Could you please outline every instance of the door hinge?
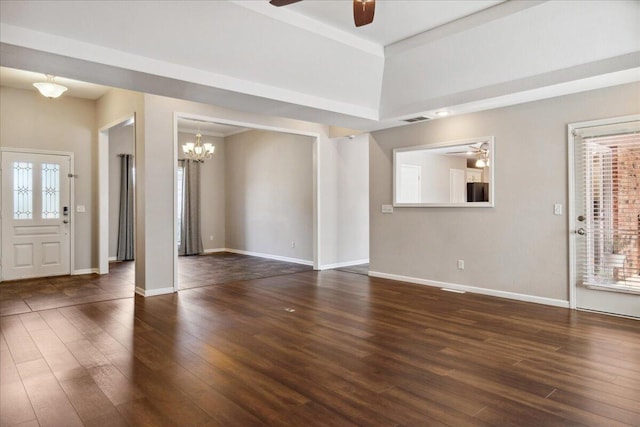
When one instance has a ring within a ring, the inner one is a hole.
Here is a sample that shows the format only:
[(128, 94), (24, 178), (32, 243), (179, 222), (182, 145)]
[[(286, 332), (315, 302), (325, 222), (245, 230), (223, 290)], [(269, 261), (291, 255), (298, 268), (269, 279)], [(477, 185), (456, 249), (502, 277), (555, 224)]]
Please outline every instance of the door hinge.
[(73, 174), (69, 173), (67, 176), (70, 178), (77, 178), (78, 176), (77, 174)]

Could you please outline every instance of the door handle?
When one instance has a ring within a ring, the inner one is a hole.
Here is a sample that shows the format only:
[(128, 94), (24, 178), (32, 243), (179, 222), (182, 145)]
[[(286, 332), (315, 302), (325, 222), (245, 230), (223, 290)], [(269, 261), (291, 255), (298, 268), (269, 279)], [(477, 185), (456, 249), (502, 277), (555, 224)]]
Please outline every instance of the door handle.
[(586, 233), (584, 229), (585, 228), (580, 228), (576, 230), (576, 233), (580, 235), (585, 235)]
[(577, 220), (581, 222), (584, 222), (586, 219), (586, 217), (582, 215), (578, 216)]

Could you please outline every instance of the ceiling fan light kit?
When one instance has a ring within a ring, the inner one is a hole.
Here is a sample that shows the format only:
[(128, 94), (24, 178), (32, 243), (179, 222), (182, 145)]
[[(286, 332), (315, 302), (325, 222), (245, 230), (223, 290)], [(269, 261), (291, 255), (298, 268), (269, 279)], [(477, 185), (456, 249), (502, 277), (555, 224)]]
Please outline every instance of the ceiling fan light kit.
[[(367, 25), (373, 22), (375, 10), (375, 0), (353, 0), (353, 10), (354, 22), (356, 27)], [(303, 0), (270, 0), (270, 4), (277, 7), (285, 6), (302, 1)]]

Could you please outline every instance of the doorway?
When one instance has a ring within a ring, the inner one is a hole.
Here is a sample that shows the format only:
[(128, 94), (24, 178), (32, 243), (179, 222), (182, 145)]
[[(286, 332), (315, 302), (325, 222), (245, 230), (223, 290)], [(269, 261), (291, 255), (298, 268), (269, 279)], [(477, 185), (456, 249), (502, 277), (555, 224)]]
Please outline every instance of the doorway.
[[(125, 221), (123, 230), (127, 229), (124, 241), (132, 242), (135, 231), (134, 204), (135, 196), (135, 117), (133, 114), (122, 118), (100, 129), (98, 139), (98, 150), (99, 166), (98, 171), (99, 203), (99, 263), (98, 274), (109, 274), (109, 262), (118, 260), (119, 256), (118, 244), (121, 225), (121, 210), (123, 210)], [(130, 243), (128, 249), (124, 252), (128, 254), (127, 259), (131, 259), (134, 252), (134, 243)], [(123, 195), (123, 176), (129, 181), (127, 186), (129, 193)]]
[(570, 210), (571, 286), (571, 305), (575, 308), (640, 318), (640, 194), (637, 190), (640, 186), (640, 115), (620, 118), (574, 124), (569, 126), (570, 168), (570, 199), (572, 203)]
[(72, 181), (73, 171), (73, 155), (69, 153), (44, 152), (4, 149), (0, 153), (2, 160), (2, 280), (11, 280), (50, 276), (68, 275), (72, 272), (73, 249)]

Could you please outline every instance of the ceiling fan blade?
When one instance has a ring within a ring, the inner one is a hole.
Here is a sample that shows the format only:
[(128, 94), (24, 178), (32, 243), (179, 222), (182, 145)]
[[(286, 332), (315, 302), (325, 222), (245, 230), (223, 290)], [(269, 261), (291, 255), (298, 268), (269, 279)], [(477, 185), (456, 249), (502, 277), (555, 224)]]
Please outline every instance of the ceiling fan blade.
[(270, 4), (277, 7), (285, 6), (298, 2), (303, 0), (270, 0)]
[(364, 26), (373, 22), (375, 9), (375, 0), (354, 0), (353, 3), (354, 18), (354, 22), (356, 27)]

